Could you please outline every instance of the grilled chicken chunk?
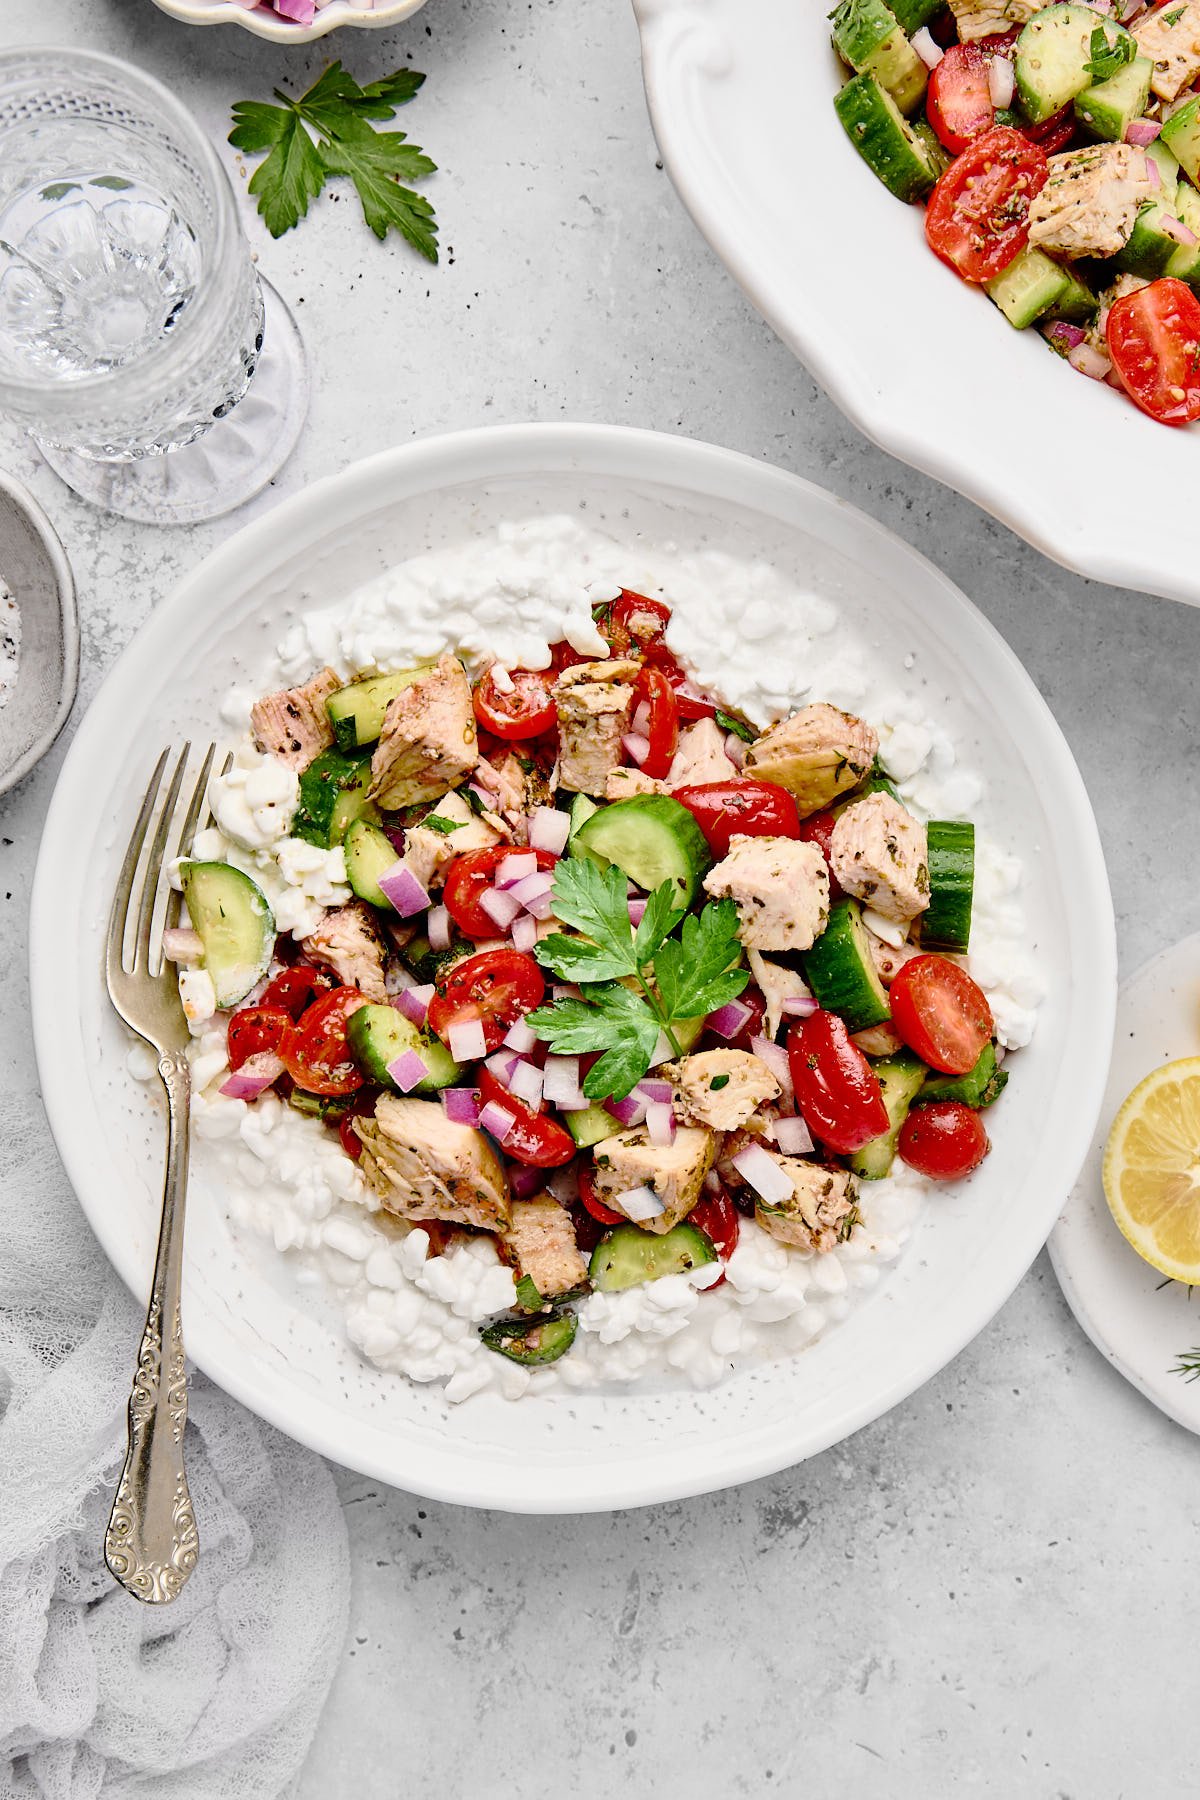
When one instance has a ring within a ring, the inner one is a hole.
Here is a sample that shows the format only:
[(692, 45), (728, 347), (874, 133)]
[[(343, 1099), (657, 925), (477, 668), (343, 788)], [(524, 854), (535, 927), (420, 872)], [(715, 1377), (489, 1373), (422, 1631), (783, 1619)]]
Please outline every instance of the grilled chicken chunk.
[(748, 948), (747, 958), (753, 977), (763, 995), (765, 1006), (765, 1033), (774, 1040), (783, 1017), (783, 1004), (785, 1000), (807, 996), (809, 989), (801, 976), (787, 965), (766, 958), (754, 948)]
[(371, 797), (388, 811), (439, 798), (471, 772), (477, 758), (477, 738), (470, 686), (460, 661), (446, 653), (429, 673), (402, 690), (388, 705), (379, 742), (371, 761)]
[(737, 775), (738, 771), (725, 750), (725, 735), (714, 719), (704, 718), (685, 726), (680, 732), (678, 744), (666, 781), (667, 790), (683, 786), (727, 781)]
[(301, 941), (306, 954), (314, 960), (331, 968), (343, 984), (355, 987), (370, 1001), (384, 1005), (388, 999), (384, 977), (386, 949), (372, 910), (364, 900), (357, 899), (327, 913), (316, 931)]
[(622, 1211), (620, 1194), (644, 1185), (652, 1189), (666, 1208), (659, 1217), (637, 1222), (649, 1231), (660, 1235), (684, 1218), (699, 1199), (705, 1177), (713, 1163), (719, 1139), (712, 1132), (699, 1128), (679, 1127), (670, 1146), (653, 1146), (644, 1127), (637, 1127), (606, 1138), (595, 1150), (594, 1177), (597, 1199), (615, 1210)]
[(455, 822), (457, 828), (449, 833), (419, 823), (405, 831), (403, 860), (423, 886), (429, 888), (454, 858), (466, 852), (490, 847), (501, 841), (500, 835), (485, 819), (474, 814), (466, 801), (456, 792), (441, 797), (433, 809), (437, 817)]
[(545, 1299), (560, 1295), (580, 1286), (587, 1278), (587, 1264), (577, 1248), (574, 1223), (564, 1207), (544, 1194), (534, 1199), (512, 1202), (511, 1223), (505, 1237), (506, 1245), (516, 1264), (518, 1275), (529, 1277)]
[(870, 771), (879, 746), (875, 730), (862, 720), (821, 702), (804, 708), (764, 732), (747, 750), (744, 774), (777, 783), (794, 796), (801, 819), (829, 806), (837, 797), (858, 785)]
[(884, 918), (904, 923), (926, 909), (929, 903), (927, 828), (887, 793), (877, 792), (847, 806), (837, 819), (831, 838), (831, 870), (845, 892), (864, 901)]
[(504, 1234), (511, 1225), (510, 1198), (502, 1164), (483, 1132), (448, 1120), (439, 1102), (382, 1095), (377, 1102), (374, 1117), (356, 1119), (354, 1128), (363, 1145), (360, 1168), (386, 1210), (411, 1221), (434, 1219)]
[(1047, 0), (949, 0), (961, 41), (968, 42), (1004, 32), (1014, 25), (1025, 25), (1044, 4)]
[(673, 1084), (675, 1112), (681, 1121), (723, 1132), (733, 1131), (745, 1125), (760, 1105), (775, 1098), (780, 1093), (780, 1083), (761, 1058), (747, 1051), (719, 1048), (688, 1055), (678, 1063), (665, 1065), (660, 1073)]
[(278, 758), (302, 773), (319, 753), (333, 744), (334, 736), (324, 702), (344, 685), (332, 669), (326, 667), (300, 686), (266, 695), (251, 708), (251, 726), (258, 749)]
[(620, 765), (622, 736), (629, 732), (635, 683), (640, 667), (633, 661), (619, 659), (571, 666), (560, 675), (553, 689), (559, 728), (559, 785), (566, 790), (600, 797), (606, 795), (608, 775)]
[(745, 946), (766, 951), (807, 950), (827, 924), (829, 904), (828, 869), (819, 846), (786, 838), (735, 835), (731, 838), (729, 854), (704, 876), (704, 889), (715, 898), (727, 896), (733, 900), (739, 915), (738, 935)]
[(756, 1203), (755, 1221), (763, 1230), (783, 1244), (819, 1253), (830, 1251), (848, 1236), (854, 1220), (855, 1196), (853, 1181), (847, 1170), (768, 1152), (793, 1182), (794, 1196), (770, 1207), (760, 1200)]
[(1194, 0), (1177, 0), (1148, 13), (1132, 28), (1139, 50), (1154, 62), (1151, 89), (1161, 99), (1172, 102), (1200, 73), (1200, 5)]
[(645, 775), (640, 769), (633, 767), (620, 767), (610, 771), (606, 780), (605, 796), (608, 801), (616, 801), (639, 795), (660, 795), (669, 792), (669, 783), (664, 779), (658, 779)]
[(504, 836), (514, 843), (523, 844), (528, 841), (529, 815), (536, 807), (553, 804), (553, 783), (532, 759), (511, 751), (496, 765), (482, 758), (475, 767), (472, 781), (490, 796), (492, 811), (485, 816), (504, 826)]
[(1140, 208), (1156, 191), (1148, 174), (1146, 151), (1123, 143), (1093, 145), (1049, 157), (1049, 177), (1030, 207), (1029, 245), (1072, 257), (1113, 255), (1122, 248), (1130, 237)]

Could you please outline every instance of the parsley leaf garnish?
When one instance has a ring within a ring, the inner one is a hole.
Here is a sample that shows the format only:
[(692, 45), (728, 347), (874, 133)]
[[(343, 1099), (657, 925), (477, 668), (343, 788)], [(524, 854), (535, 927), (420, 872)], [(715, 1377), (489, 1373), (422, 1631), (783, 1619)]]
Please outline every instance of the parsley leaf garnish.
[(563, 979), (580, 985), (581, 998), (560, 1000), (527, 1015), (527, 1024), (559, 1054), (602, 1053), (582, 1083), (588, 1099), (624, 1098), (647, 1072), (664, 1035), (676, 1055), (683, 1053), (674, 1026), (714, 1010), (739, 994), (749, 978), (741, 963), (736, 907), (729, 900), (707, 905), (699, 915), (685, 914), (673, 884), (664, 881), (649, 897), (636, 934), (630, 923), (624, 874), (611, 865), (603, 871), (587, 860), (571, 858), (557, 864), (553, 894), (553, 913), (583, 936), (554, 933), (537, 945), (537, 959)]
[(1132, 37), (1124, 32), (1110, 42), (1104, 26), (1098, 26), (1090, 33), (1088, 70), (1094, 82), (1102, 82), (1112, 77), (1133, 60), (1136, 54), (1136, 46)]
[(745, 743), (754, 742), (758, 734), (746, 721), (717, 708), (715, 712), (715, 722), (722, 730), (733, 734)]
[(413, 99), (425, 79), (422, 74), (405, 68), (362, 87), (335, 61), (299, 99), (274, 89), (279, 105), (250, 101), (235, 103), (229, 141), (244, 153), (266, 155), (248, 184), (271, 236), (279, 237), (302, 219), (330, 176), (347, 176), (357, 189), (367, 223), (380, 239), (395, 228), (428, 260), (437, 262), (437, 224), (432, 204), (400, 181), (414, 181), (434, 172), (437, 165), (401, 131), (377, 131), (374, 122), (390, 120), (399, 106)]
[(432, 829), (444, 835), (448, 835), (460, 828), (462, 822), (431, 812), (419, 821), (420, 827)]

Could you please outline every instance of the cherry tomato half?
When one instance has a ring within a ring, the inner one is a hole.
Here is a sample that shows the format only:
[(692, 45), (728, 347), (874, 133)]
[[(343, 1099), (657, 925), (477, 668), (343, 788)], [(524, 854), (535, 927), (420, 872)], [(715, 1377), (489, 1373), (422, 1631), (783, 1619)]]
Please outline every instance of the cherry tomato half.
[(545, 982), (537, 963), (530, 957), (513, 949), (504, 948), (483, 952), (453, 966), (438, 982), (428, 1010), (428, 1026), (446, 1043), (451, 1026), (477, 1020), (482, 1023), (486, 1050), (495, 1050), (515, 1020), (538, 1007), (545, 993)]
[(461, 854), (449, 865), (444, 886), (443, 901), (456, 925), (468, 936), (477, 939), (489, 939), (500, 935), (499, 927), (481, 905), (482, 896), (491, 888), (497, 869), (506, 857), (515, 854), (535, 854), (539, 871), (555, 867), (557, 858), (547, 851), (528, 852), (523, 849), (516, 853), (510, 845), (497, 845)]
[(799, 836), (802, 841), (814, 843), (819, 847), (825, 860), (828, 875), (831, 900), (842, 897), (843, 891), (833, 872), (832, 861), (832, 838), (837, 819), (831, 811), (826, 810), (810, 815), (801, 822)]
[(1069, 103), (1064, 108), (1037, 124), (1023, 122), (1019, 128), (1024, 136), (1039, 147), (1048, 156), (1061, 151), (1075, 136), (1077, 125), (1073, 104)]
[(233, 1014), (229, 1022), (227, 1040), (227, 1053), (230, 1069), (235, 1072), (252, 1056), (262, 1052), (278, 1052), (282, 1039), (293, 1023), (292, 1017), (283, 1007), (262, 1003), (246, 1007)]
[[(711, 1188), (706, 1184), (700, 1198), (688, 1215), (688, 1222), (703, 1231), (713, 1244), (722, 1263), (727, 1262), (737, 1246), (740, 1226), (739, 1215), (724, 1183)], [(720, 1278), (713, 1286), (719, 1285), (725, 1278), (723, 1270)]]
[(648, 665), (662, 670), (673, 688), (680, 719), (691, 723), (703, 718), (714, 718), (717, 709), (715, 702), (692, 690), (692, 684), (686, 672), (665, 644), (658, 642), (647, 645), (643, 653), (643, 661)]
[(1152, 418), (1165, 424), (1180, 425), (1200, 419), (1200, 301), (1183, 281), (1167, 277), (1116, 301), (1109, 311), (1106, 329), (1107, 344), (1118, 378), (1134, 403)]
[(656, 642), (663, 637), (671, 617), (671, 609), (662, 602), (628, 589), (622, 589), (617, 599), (603, 609), (598, 620), (598, 626), (616, 655), (623, 656)]
[(931, 194), (924, 227), (930, 248), (965, 280), (979, 284), (990, 280), (1005, 268), (1027, 243), (1029, 207), (1049, 176), (1046, 154), (1017, 130), (1000, 126), (977, 137), (940, 177)]
[(991, 97), (988, 59), (976, 44), (959, 42), (948, 49), (928, 77), (926, 106), (929, 122), (941, 142), (954, 153), (961, 153), (977, 137), (995, 126), (995, 107)]
[(486, 1066), (478, 1070), (478, 1084), (482, 1102), (498, 1104), (514, 1117), (514, 1124), (501, 1145), (505, 1154), (516, 1162), (535, 1168), (560, 1167), (571, 1161), (577, 1150), (570, 1133), (552, 1117), (534, 1110), (507, 1090)]
[(355, 1094), (336, 1124), (343, 1151), (354, 1160), (359, 1160), (362, 1150), (362, 1142), (353, 1128), (355, 1119), (373, 1115), (380, 1091), (375, 1087), (365, 1088)]
[(346, 1031), (347, 1019), (368, 1001), (357, 988), (345, 986), (335, 989), (316, 1001), (286, 1033), (279, 1046), (279, 1055), (296, 1086), (307, 1092), (327, 1096), (348, 1094), (363, 1086), (365, 1078), (349, 1050)]
[(327, 972), (299, 962), (281, 971), (267, 986), (259, 1003), (262, 1007), (281, 1008), (295, 1022), (313, 1001), (336, 986), (336, 979)]
[(889, 993), (893, 1027), (906, 1045), (928, 1066), (944, 1073), (959, 1075), (971, 1071), (994, 1032), (994, 1021), (986, 996), (965, 969), (941, 956), (923, 953), (907, 961), (893, 977)]
[(635, 685), (635, 709), (643, 704), (648, 708), (649, 718), (644, 730), (649, 742), (649, 750), (640, 766), (643, 774), (660, 780), (668, 774), (678, 745), (679, 729), (679, 714), (674, 691), (665, 673), (660, 669), (650, 666), (642, 666)]
[(774, 783), (749, 778), (691, 785), (674, 790), (672, 796), (690, 811), (703, 832), (715, 857), (722, 858), (728, 853), (732, 835), (799, 837), (803, 836), (795, 800), (786, 790)]
[(789, 1031), (787, 1049), (797, 1105), (811, 1132), (834, 1151), (851, 1153), (888, 1129), (888, 1119), (880, 1085), (865, 1056), (852, 1041), (844, 1021), (832, 1012), (818, 1010)]
[(555, 726), (556, 711), (549, 684), (541, 673), (520, 669), (510, 672), (511, 687), (501, 687), (489, 667), (473, 690), (473, 705), (477, 721), (486, 730), (506, 742), (520, 741), (539, 736)]
[(597, 1197), (593, 1169), (589, 1163), (580, 1166), (578, 1182), (580, 1202), (589, 1215), (600, 1224), (608, 1227), (627, 1222), (626, 1216), (609, 1208)]
[(904, 1122), (898, 1140), (898, 1152), (902, 1159), (920, 1173), (934, 1180), (951, 1180), (965, 1177), (980, 1165), (991, 1146), (984, 1126), (977, 1113), (959, 1101), (942, 1101), (914, 1108)]

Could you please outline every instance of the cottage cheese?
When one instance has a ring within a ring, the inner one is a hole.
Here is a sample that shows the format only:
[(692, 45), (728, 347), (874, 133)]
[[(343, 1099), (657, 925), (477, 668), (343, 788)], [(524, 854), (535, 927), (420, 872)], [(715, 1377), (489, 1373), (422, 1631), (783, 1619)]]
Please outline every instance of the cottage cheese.
[[(527, 1370), (483, 1349), (477, 1324), (515, 1303), (513, 1277), (485, 1238), (459, 1243), (446, 1256), (429, 1257), (429, 1238), (385, 1215), (332, 1134), (269, 1094), (251, 1107), (218, 1093), (227, 1070), (222, 1024), (197, 1016), (191, 1048), (197, 1157), (211, 1169), (236, 1225), (268, 1237), (338, 1296), (350, 1339), (371, 1362), (417, 1381), (443, 1383), (450, 1402), (487, 1390), (514, 1399), (526, 1393), (681, 1379), (705, 1387), (750, 1361), (796, 1353), (839, 1322), (877, 1286), (916, 1228), (930, 1185), (903, 1164), (886, 1180), (861, 1186), (860, 1225), (848, 1242), (820, 1257), (787, 1250), (746, 1219), (722, 1284), (714, 1267), (583, 1301), (575, 1347), (552, 1367)], [(344, 676), (398, 669), (453, 648), (469, 662), (546, 667), (551, 641), (564, 636), (585, 655), (606, 656), (590, 608), (626, 583), (665, 594), (677, 605), (669, 640), (707, 685), (764, 725), (814, 697), (863, 714), (880, 728), (881, 757), (907, 803), (924, 816), (966, 817), (985, 799), (983, 785), (937, 721), (926, 716), (907, 675), (850, 638), (831, 599), (797, 590), (771, 566), (710, 551), (683, 556), (664, 544), (655, 558), (566, 517), (512, 522), (493, 534), (414, 559), (370, 584), (344, 605), (311, 613), (288, 632), (261, 689), (290, 685), (327, 663)], [(227, 858), (260, 882), (283, 930), (302, 938), (349, 895), (341, 851), (322, 852), (287, 835), (296, 804), (296, 776), (246, 743), (211, 792), (216, 825), (197, 840), (195, 855)], [(1043, 988), (1024, 934), (1018, 860), (980, 834), (970, 969), (989, 995), (1001, 1043), (1011, 1049), (1029, 1042)], [(221, 710), (226, 723), (245, 728), (254, 693), (231, 692)]]

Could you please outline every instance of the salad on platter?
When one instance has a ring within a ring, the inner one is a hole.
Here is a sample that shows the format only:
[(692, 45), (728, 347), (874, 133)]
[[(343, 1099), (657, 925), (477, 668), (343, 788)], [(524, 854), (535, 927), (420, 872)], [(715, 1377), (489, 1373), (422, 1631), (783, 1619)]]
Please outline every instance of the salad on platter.
[(1183, 426), (1200, 415), (1200, 0), (1092, 0), (1044, 5), (1034, 0), (843, 0), (830, 15), (834, 47), (850, 73), (834, 104), (849, 139), (879, 179), (901, 200), (924, 203), (927, 246), (964, 281), (982, 289), (1017, 330), (1036, 326), (1049, 346), (1085, 376), (1114, 385), (1155, 421)]
[[(985, 1114), (1008, 1081), (1007, 1053), (1029, 1039), (1039, 992), (1020, 954), (1019, 865), (981, 839), (964, 811), (970, 780), (922, 777), (935, 735), (914, 723), (882, 727), (825, 699), (745, 708), (742, 665), (763, 667), (755, 600), (745, 610), (746, 646), (724, 639), (736, 701), (701, 683), (675, 647), (675, 621), (664, 599), (594, 579), (560, 609), (515, 553), (494, 605), (528, 585), (536, 631), (489, 630), (484, 600), (470, 640), (404, 658), (371, 609), (295, 631), (284, 663), (292, 684), (226, 709), (250, 730), (210, 793), (214, 820), (176, 871), (187, 920), (165, 938), (190, 1023), (198, 1153), (212, 1155), (234, 1220), (269, 1236), (342, 1299), (348, 1335), (367, 1358), (462, 1398), (487, 1387), (507, 1396), (680, 1373), (709, 1385), (744, 1359), (799, 1350), (865, 1297), (910, 1234), (925, 1194), (968, 1178), (990, 1149)], [(429, 611), (445, 614), (451, 583), (441, 568), (425, 585)], [(549, 530), (535, 548), (548, 565), (565, 537)], [(917, 796), (944, 796), (950, 816), (933, 818)]]

